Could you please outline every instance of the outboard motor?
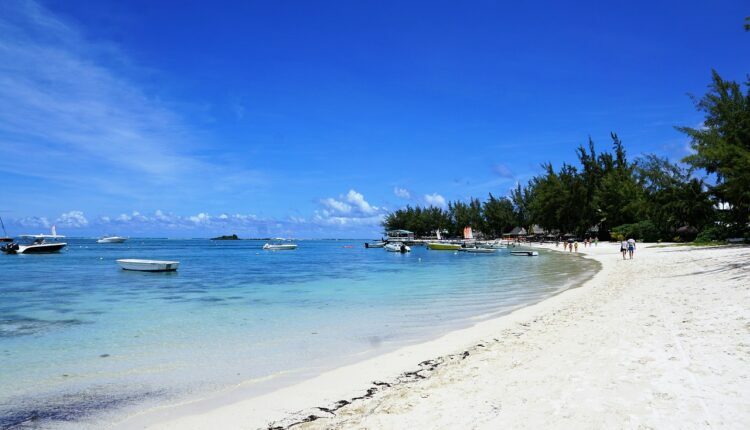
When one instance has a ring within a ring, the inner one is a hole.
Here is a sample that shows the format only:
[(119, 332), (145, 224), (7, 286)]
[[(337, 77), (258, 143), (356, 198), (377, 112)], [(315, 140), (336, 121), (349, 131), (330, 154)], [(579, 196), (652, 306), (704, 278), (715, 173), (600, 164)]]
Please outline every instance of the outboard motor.
[(400, 248), (400, 252), (402, 253), (406, 253), (406, 245), (402, 243)]
[(14, 254), (18, 251), (19, 247), (20, 246), (16, 243), (11, 242), (7, 245), (0, 248), (4, 253), (9, 254)]

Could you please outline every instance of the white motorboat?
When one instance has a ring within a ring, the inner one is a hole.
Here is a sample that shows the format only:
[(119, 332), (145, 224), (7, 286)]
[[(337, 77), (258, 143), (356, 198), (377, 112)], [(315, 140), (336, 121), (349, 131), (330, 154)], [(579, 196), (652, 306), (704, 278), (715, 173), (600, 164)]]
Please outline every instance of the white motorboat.
[(65, 236), (56, 234), (56, 230), (55, 226), (51, 226), (51, 234), (23, 235), (19, 237), (34, 240), (28, 244), (23, 244), (12, 242), (7, 245), (0, 248), (1, 251), (7, 254), (30, 254), (51, 253), (58, 252), (65, 247), (68, 243), (60, 242), (47, 242), (46, 239), (64, 238)]
[(497, 249), (504, 249), (508, 247), (507, 245), (500, 242), (494, 241), (496, 242), (488, 242), (482, 243), (478, 245), (480, 248)]
[(375, 242), (365, 243), (365, 248), (383, 248), (386, 244), (385, 242), (379, 241), (380, 242)]
[(126, 237), (114, 236), (105, 236), (105, 237), (98, 238), (97, 243), (103, 244), (112, 243), (122, 243), (126, 241), (127, 239)]
[(511, 251), (510, 253), (511, 255), (520, 256), (537, 256), (539, 255), (537, 251)]
[(410, 247), (401, 242), (392, 242), (394, 243), (389, 243), (384, 246), (385, 250), (391, 252), (393, 252), (406, 253), (411, 251)]
[(118, 259), (117, 262), (123, 270), (136, 271), (155, 272), (176, 271), (179, 265), (178, 261), (151, 260), (137, 259)]
[(264, 250), (293, 250), (297, 248), (299, 246), (296, 244), (278, 244), (266, 243), (263, 247)]
[(472, 247), (468, 248), (463, 248), (459, 249), (459, 251), (469, 253), (484, 254), (493, 253), (497, 250), (496, 249), (490, 248), (483, 248)]

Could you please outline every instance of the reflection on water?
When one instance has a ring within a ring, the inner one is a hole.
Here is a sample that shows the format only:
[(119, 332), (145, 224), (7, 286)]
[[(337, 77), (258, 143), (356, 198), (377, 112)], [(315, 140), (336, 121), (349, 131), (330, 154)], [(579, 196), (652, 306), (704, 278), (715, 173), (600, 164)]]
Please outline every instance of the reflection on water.
[[(370, 351), (381, 351), (429, 338), (467, 324), (477, 317), (496, 315), (523, 304), (532, 303), (575, 283), (594, 270), (595, 263), (575, 256), (544, 252), (535, 258), (510, 256), (504, 249), (490, 255), (475, 255), (418, 248), (405, 255), (364, 248), (356, 241), (302, 241), (297, 251), (261, 251), (262, 243), (253, 241), (212, 242), (205, 240), (132, 240), (123, 244), (97, 244), (92, 240), (69, 240), (69, 248), (59, 255), (0, 255), (0, 356), (3, 368), (0, 379), (0, 428), (34, 414), (40, 421), (63, 424), (97, 412), (160, 397), (176, 398), (208, 392), (242, 381), (294, 369), (327, 369)], [(176, 259), (182, 262), (178, 273), (140, 273), (119, 270), (114, 260), (120, 258)]]

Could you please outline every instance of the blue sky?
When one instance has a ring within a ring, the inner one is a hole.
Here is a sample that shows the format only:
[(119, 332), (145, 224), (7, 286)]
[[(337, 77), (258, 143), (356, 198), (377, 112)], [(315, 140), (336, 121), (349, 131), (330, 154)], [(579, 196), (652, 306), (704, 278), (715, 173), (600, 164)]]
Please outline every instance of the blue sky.
[(526, 182), (546, 160), (558, 164), (574, 160), (574, 148), (592, 137), (601, 149), (610, 146), (609, 131), (618, 132), (632, 157), (651, 151), (677, 160), (688, 152), (687, 141), (672, 126), (701, 124), (687, 93), (703, 95), (713, 67), (726, 78), (744, 81), (750, 69), (750, 36), (741, 27), (750, 11), (744, 1), (584, 3), (496, 2), (323, 2), (26, 1), (8, 0), (0, 3), (0, 214), (13, 234), (35, 232), (55, 223), (62, 234), (76, 235), (116, 234), (199, 237), (234, 232), (242, 236), (377, 237), (382, 214), (407, 204), (436, 204), (472, 196), (505, 195), (516, 182)]

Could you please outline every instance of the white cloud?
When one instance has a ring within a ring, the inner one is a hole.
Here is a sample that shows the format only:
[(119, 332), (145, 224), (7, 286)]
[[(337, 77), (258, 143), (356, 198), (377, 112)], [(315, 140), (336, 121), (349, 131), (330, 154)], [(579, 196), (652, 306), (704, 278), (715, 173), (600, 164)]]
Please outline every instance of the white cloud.
[(404, 199), (411, 199), (411, 195), (410, 191), (404, 188), (396, 187), (394, 187), (393, 193), (398, 197)]
[(311, 221), (316, 224), (328, 226), (375, 226), (381, 223), (385, 214), (385, 208), (372, 205), (365, 199), (364, 195), (351, 188), (346, 195), (340, 195), (338, 199), (330, 198), (321, 199), (320, 202), (323, 207), (321, 210), (315, 211)]
[(341, 213), (351, 213), (352, 209), (351, 205), (335, 199), (331, 198), (326, 198), (322, 200), (321, 199), (321, 203), (333, 211)]
[(446, 201), (444, 197), (437, 193), (431, 193), (433, 194), (428, 194), (424, 195), (424, 199), (428, 206), (445, 207), (446, 205)]
[(368, 214), (372, 214), (379, 210), (379, 208), (372, 206), (365, 200), (363, 194), (359, 193), (352, 189), (348, 193), (346, 197), (347, 201), (352, 204), (356, 207), (363, 213)]
[(71, 211), (62, 214), (56, 221), (56, 224), (61, 227), (77, 228), (86, 227), (89, 223), (82, 211)]

